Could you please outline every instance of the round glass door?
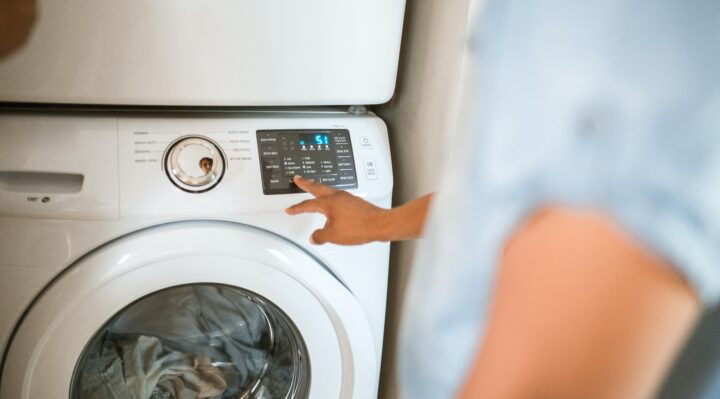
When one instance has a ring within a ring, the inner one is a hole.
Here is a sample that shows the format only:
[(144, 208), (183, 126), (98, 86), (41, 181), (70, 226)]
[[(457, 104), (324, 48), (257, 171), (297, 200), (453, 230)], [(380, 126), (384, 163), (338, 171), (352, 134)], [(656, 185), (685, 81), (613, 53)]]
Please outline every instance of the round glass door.
[(253, 292), (226, 285), (214, 284), (192, 284), (165, 289), (142, 298), (120, 311), (97, 332), (83, 351), (75, 368), (71, 389), (71, 399), (190, 399), (201, 398), (224, 399), (307, 398), (310, 386), (310, 368), (308, 352), (302, 337), (294, 323), (278, 306)]
[[(370, 324), (358, 299), (327, 267), (297, 245), (250, 227), (229, 222), (177, 222), (138, 231), (102, 246), (80, 259), (43, 291), (19, 323), (6, 351), (0, 381), (0, 399), (94, 398), (98, 378), (122, 382), (120, 393), (96, 394), (105, 399), (127, 398), (172, 398), (170, 389), (187, 389), (194, 397), (221, 398), (366, 398), (375, 395), (378, 360)], [(148, 396), (127, 396), (127, 388), (144, 390)]]

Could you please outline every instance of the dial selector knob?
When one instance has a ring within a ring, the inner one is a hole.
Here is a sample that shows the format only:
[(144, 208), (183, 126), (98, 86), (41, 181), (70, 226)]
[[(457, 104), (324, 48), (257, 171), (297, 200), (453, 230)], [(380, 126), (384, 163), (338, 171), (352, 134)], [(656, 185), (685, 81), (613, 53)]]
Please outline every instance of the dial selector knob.
[(186, 136), (177, 140), (170, 145), (165, 155), (165, 169), (168, 176), (175, 185), (183, 190), (194, 193), (201, 193), (209, 190), (218, 184), (224, 175), (225, 167), (225, 159), (223, 153), (215, 143), (208, 139), (200, 136)]

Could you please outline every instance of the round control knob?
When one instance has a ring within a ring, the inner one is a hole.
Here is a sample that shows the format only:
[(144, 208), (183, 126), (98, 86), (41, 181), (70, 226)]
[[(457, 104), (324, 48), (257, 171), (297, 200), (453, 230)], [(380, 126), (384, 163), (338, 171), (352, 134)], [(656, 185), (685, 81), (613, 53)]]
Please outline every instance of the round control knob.
[(167, 175), (174, 184), (181, 189), (193, 193), (201, 193), (209, 190), (218, 184), (224, 175), (225, 167), (225, 159), (223, 153), (215, 143), (206, 138), (198, 136), (186, 136), (177, 140), (170, 145), (165, 155), (165, 167)]

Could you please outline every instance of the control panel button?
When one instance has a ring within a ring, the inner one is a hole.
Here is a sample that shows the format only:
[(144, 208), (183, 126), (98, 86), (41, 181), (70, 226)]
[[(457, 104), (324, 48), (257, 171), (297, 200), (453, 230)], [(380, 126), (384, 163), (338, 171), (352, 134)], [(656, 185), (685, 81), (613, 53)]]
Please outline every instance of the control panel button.
[(344, 169), (350, 169), (354, 167), (354, 164), (350, 158), (349, 157), (347, 158), (339, 158), (337, 165), (341, 170)]
[(258, 140), (261, 145), (264, 144), (275, 144), (277, 143), (277, 139), (278, 138), (273, 135), (258, 135)]
[(359, 139), (360, 145), (363, 147), (372, 147), (373, 145), (373, 141), (371, 137), (367, 136), (361, 136)]
[(286, 177), (279, 174), (275, 175), (271, 175), (268, 180), (269, 186), (270, 188), (277, 189), (281, 189), (288, 186), (290, 180)]
[(366, 158), (364, 161), (365, 171), (365, 176), (367, 180), (377, 180), (377, 173), (376, 162), (374, 159), (370, 158)]
[(210, 190), (220, 182), (225, 172), (225, 158), (219, 147), (209, 139), (201, 136), (185, 136), (170, 144), (165, 154), (164, 161), (165, 170), (172, 183), (182, 190), (193, 193), (200, 193)]
[(262, 167), (264, 172), (271, 173), (275, 173), (279, 174), (281, 171), (280, 166), (280, 162), (278, 158), (266, 158), (261, 160)]
[(333, 175), (335, 176), (324, 176), (320, 178), (320, 183), (321, 183), (325, 185), (335, 185), (339, 184), (339, 179), (337, 175)]
[(273, 145), (262, 145), (260, 148), (260, 156), (263, 157), (276, 157), (279, 155), (278, 151), (277, 146)]
[(349, 137), (347, 137), (338, 135), (336, 136), (335, 136), (333, 142), (334, 140), (335, 145), (350, 145), (350, 142)]
[(338, 175), (339, 183), (342, 184), (348, 184), (356, 181), (356, 177), (354, 168), (349, 170), (340, 170)]
[(347, 155), (351, 154), (351, 147), (348, 145), (336, 145), (336, 153), (339, 155)]

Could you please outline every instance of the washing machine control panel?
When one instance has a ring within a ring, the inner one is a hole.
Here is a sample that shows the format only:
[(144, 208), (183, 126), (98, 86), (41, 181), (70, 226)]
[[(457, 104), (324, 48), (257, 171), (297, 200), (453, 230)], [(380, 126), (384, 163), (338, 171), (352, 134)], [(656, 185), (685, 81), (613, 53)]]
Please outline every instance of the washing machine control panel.
[(192, 193), (200, 193), (208, 191), (217, 185), (224, 175), (226, 161), (223, 153), (217, 144), (208, 138), (201, 136), (183, 136), (171, 143), (166, 150), (164, 157), (164, 169), (170, 181), (182, 190)]
[(343, 129), (318, 130), (302, 129), (304, 130), (257, 130), (257, 140), (261, 170), (263, 191), (267, 195), (295, 193), (303, 192), (291, 181), (296, 174), (333, 187), (344, 189), (358, 188), (357, 176), (349, 130)]

